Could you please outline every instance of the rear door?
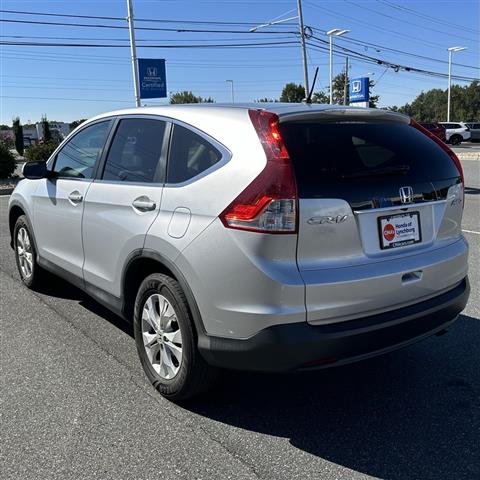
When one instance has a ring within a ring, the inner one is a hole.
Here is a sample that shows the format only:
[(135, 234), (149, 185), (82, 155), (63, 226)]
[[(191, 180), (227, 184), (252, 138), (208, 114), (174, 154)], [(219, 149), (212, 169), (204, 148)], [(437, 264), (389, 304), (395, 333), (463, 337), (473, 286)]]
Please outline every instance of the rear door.
[(84, 277), (88, 287), (95, 286), (117, 297), (121, 295), (121, 272), (129, 256), (136, 250), (143, 248), (146, 233), (159, 212), (165, 175), (165, 164), (170, 124), (164, 120), (154, 117), (137, 116), (119, 118), (114, 128), (115, 132), (108, 151), (102, 171), (92, 184), (86, 196), (83, 224), (83, 239), (85, 252)]
[(460, 174), (450, 156), (428, 137), (407, 123), (360, 121), (331, 122), (307, 121), (286, 122), (281, 124), (282, 133), (293, 163), (298, 184), (300, 213), (297, 258), (298, 266), (307, 284), (307, 311), (314, 311), (318, 318), (354, 315), (395, 304), (401, 304), (439, 289), (439, 283), (449, 281), (448, 275), (440, 279), (428, 278), (433, 272), (418, 279), (412, 276), (410, 285), (401, 285), (402, 274), (410, 268), (404, 258), (418, 255), (456, 240), (461, 236), (462, 192)]

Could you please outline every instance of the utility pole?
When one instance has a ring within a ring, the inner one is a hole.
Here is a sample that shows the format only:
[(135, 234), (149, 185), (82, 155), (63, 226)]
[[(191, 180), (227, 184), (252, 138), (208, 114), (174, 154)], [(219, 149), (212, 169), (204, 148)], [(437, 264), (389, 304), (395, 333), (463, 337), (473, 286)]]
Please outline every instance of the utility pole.
[(139, 81), (138, 69), (135, 38), (134, 23), (133, 11), (132, 0), (127, 0), (127, 6), (128, 12), (127, 21), (129, 26), (129, 30), (131, 53), (132, 69), (133, 73), (134, 89), (136, 106), (139, 107), (141, 106), (140, 98)]
[(308, 96), (309, 92), (308, 71), (307, 56), (305, 40), (305, 32), (303, 18), (302, 5), (301, 0), (297, 0), (298, 12), (298, 18), (300, 33), (302, 53), (304, 73), (304, 80), (305, 98)]
[(347, 101), (348, 83), (348, 78), (349, 78), (348, 74), (349, 64), (349, 60), (348, 56), (346, 56), (345, 63), (345, 67), (344, 88), (344, 92), (343, 105), (347, 105)]

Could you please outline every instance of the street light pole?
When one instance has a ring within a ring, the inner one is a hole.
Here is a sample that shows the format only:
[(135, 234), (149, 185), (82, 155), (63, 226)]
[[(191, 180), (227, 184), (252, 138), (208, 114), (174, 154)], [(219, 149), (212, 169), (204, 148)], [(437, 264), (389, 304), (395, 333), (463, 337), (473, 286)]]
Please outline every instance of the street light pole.
[(226, 82), (231, 84), (231, 99), (232, 103), (235, 103), (234, 96), (234, 81), (232, 80), (226, 80)]
[(448, 66), (448, 84), (447, 105), (447, 122), (451, 121), (450, 120), (450, 116), (451, 94), (451, 74), (452, 54), (453, 52), (457, 52), (461, 51), (466, 50), (466, 47), (462, 47), (456, 46), (458, 47), (451, 47), (447, 49), (449, 53)]
[(138, 66), (137, 61), (136, 48), (135, 37), (134, 24), (133, 11), (132, 0), (127, 0), (127, 5), (128, 13), (127, 20), (129, 27), (130, 44), (131, 52), (132, 69), (133, 73), (134, 89), (136, 106), (141, 107), (139, 84)]
[(304, 79), (305, 99), (309, 94), (308, 68), (307, 60), (307, 56), (305, 40), (305, 30), (304, 26), (303, 17), (302, 5), (301, 0), (297, 0), (298, 18), (299, 26), (302, 52), (303, 64), (304, 75)]
[(329, 103), (333, 105), (333, 36), (340, 36), (346, 34), (351, 30), (344, 29), (340, 29), (336, 28), (328, 31), (327, 34), (329, 37), (329, 61), (330, 93), (330, 98)]

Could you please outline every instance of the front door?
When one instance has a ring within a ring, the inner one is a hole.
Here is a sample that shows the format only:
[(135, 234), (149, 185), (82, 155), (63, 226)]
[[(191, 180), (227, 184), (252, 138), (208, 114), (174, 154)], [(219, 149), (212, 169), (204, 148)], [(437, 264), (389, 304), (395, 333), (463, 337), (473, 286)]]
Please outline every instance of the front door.
[(86, 126), (66, 143), (52, 160), (49, 178), (42, 179), (34, 197), (34, 214), (33, 219), (35, 235), (40, 258), (82, 279), (82, 268), (84, 258), (82, 240), (82, 219), (84, 207), (84, 200), (91, 184), (96, 164), (101, 155), (111, 124), (110, 119)]

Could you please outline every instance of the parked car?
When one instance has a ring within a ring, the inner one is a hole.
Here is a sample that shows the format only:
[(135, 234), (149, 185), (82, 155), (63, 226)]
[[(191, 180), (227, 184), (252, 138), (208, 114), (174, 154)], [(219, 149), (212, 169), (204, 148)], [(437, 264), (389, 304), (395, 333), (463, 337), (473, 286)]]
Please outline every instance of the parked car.
[(446, 142), (446, 130), (444, 126), (436, 122), (431, 122), (427, 123), (421, 122), (420, 123), (421, 126), (435, 135), (439, 138), (444, 142)]
[(18, 184), (9, 201), (10, 235), (20, 276), (25, 285), (35, 289), (46, 269), (64, 278), (132, 323), (139, 357), (149, 379), (162, 395), (174, 400), (190, 397), (212, 386), (220, 368), (273, 372), (290, 372), (344, 364), (385, 353), (447, 330), (465, 306), (470, 291), (467, 276), (467, 244), (460, 231), (464, 199), (462, 167), (454, 153), (440, 140), (404, 115), (381, 110), (298, 104), (255, 104), (240, 106), (200, 105), (152, 107), (106, 113), (81, 124), (57, 149), (48, 161), (25, 164), (25, 179)]
[(469, 128), (471, 136), (471, 141), (474, 142), (480, 141), (480, 122), (467, 122), (465, 125)]
[(466, 141), (470, 139), (470, 132), (468, 127), (464, 123), (444, 122), (439, 123), (444, 126), (446, 130), (446, 139), (447, 143), (451, 143), (453, 145), (459, 145), (462, 141)]

